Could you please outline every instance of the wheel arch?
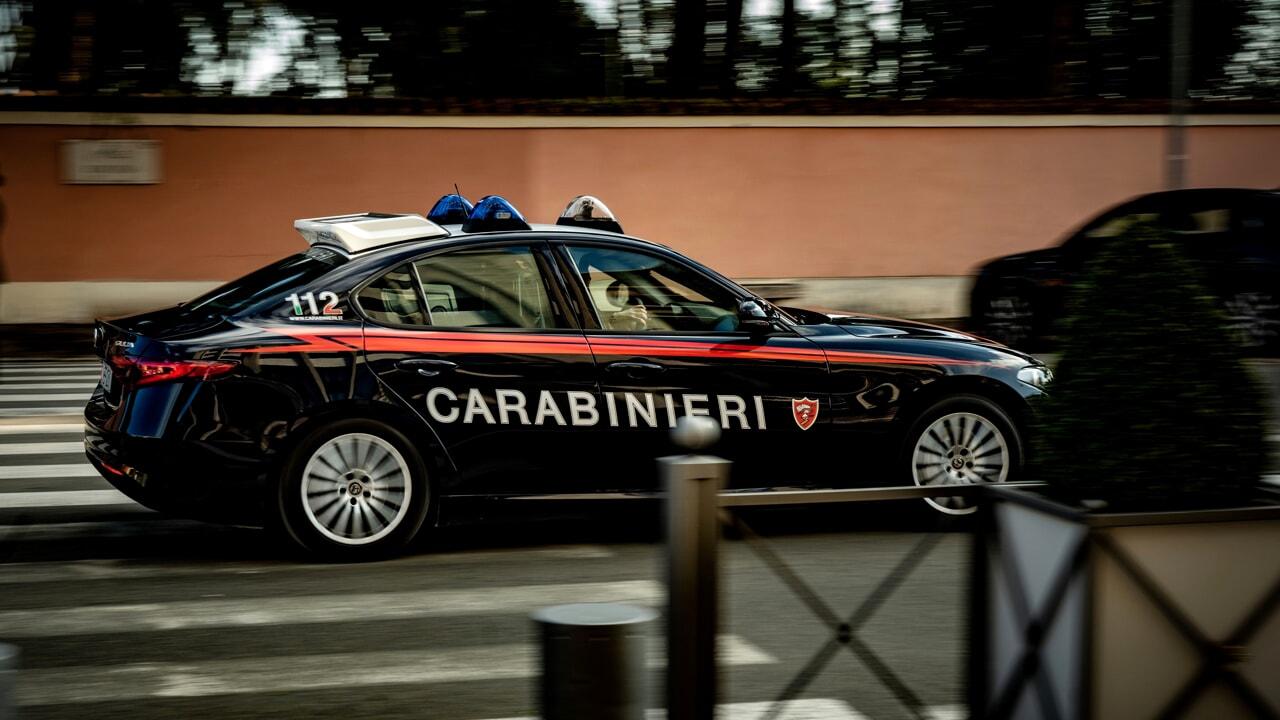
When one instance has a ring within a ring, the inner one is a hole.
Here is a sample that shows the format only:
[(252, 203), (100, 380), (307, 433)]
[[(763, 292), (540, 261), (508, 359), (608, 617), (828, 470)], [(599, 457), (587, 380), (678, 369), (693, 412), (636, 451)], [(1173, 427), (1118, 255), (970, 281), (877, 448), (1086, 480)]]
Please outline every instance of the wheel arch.
[[(301, 413), (287, 424), (282, 434), (264, 439), (277, 456), (276, 483), (290, 456), (301, 442), (318, 429), (340, 420), (363, 419), (381, 423), (403, 434), (419, 453), (427, 471), (433, 474), (452, 474), (455, 470), (451, 457), (434, 432), (424, 420), (411, 411), (386, 402), (362, 400), (343, 400), (324, 404)], [(441, 483), (432, 483), (438, 488)], [(274, 487), (268, 490), (274, 492)]]
[(1012, 388), (996, 379), (979, 375), (954, 375), (945, 377), (923, 386), (905, 402), (897, 420), (899, 438), (906, 432), (913, 422), (937, 402), (947, 397), (962, 394), (976, 395), (992, 402), (1009, 415), (1021, 437), (1024, 447), (1027, 442), (1031, 418), (1031, 407), (1025, 398)]

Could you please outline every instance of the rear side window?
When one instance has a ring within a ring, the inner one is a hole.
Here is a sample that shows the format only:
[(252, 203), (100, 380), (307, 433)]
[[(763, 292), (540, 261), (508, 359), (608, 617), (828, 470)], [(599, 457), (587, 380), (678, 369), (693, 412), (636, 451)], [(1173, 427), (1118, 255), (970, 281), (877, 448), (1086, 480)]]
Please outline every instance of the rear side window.
[(379, 323), (395, 325), (423, 325), (427, 323), (414, 278), (412, 267), (407, 263), (386, 273), (360, 290), (357, 296), (360, 307), (371, 319)]
[(550, 298), (545, 280), (534, 252), (529, 246), (506, 246), (452, 251), (397, 267), (364, 287), (357, 295), (359, 306), (369, 318), (377, 322), (395, 325), (418, 325), (442, 328), (545, 329), (562, 327)]
[(430, 324), (437, 327), (546, 329), (558, 327), (546, 285), (532, 249), (521, 246), (456, 251), (425, 259), (416, 263)]
[(224, 315), (237, 314), (263, 301), (292, 292), (298, 287), (309, 283), (346, 262), (347, 258), (341, 254), (325, 248), (312, 248), (306, 252), (291, 256), (241, 277), (187, 303), (186, 308)]

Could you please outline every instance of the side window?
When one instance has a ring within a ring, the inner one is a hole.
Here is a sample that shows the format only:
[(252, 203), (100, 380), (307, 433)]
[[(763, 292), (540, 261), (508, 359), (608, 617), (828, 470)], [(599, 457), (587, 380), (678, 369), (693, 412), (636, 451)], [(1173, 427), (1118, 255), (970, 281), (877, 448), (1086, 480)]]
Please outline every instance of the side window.
[(396, 325), (423, 325), (428, 323), (417, 292), (411, 266), (404, 264), (386, 273), (359, 291), (357, 301), (361, 309), (372, 319), (380, 323)]
[(420, 260), (416, 264), (426, 305), (427, 322), (432, 326), (446, 328), (511, 328), (544, 329), (557, 327), (557, 321), (544, 279), (532, 249), (526, 245), (454, 251)]
[(732, 293), (711, 279), (683, 264), (643, 252), (586, 246), (570, 246), (568, 250), (577, 271), (581, 276), (603, 328), (622, 331), (678, 332), (729, 332), (737, 329), (737, 301)]
[(1161, 215), (1161, 224), (1173, 233), (1183, 235), (1222, 235), (1229, 231), (1232, 219), (1230, 209), (1221, 207), (1211, 207), (1207, 208), (1192, 208), (1167, 211)]
[(1117, 237), (1133, 226), (1141, 222), (1154, 222), (1160, 217), (1156, 212), (1132, 212), (1115, 216), (1102, 222), (1090, 230), (1086, 231), (1085, 236), (1092, 239)]

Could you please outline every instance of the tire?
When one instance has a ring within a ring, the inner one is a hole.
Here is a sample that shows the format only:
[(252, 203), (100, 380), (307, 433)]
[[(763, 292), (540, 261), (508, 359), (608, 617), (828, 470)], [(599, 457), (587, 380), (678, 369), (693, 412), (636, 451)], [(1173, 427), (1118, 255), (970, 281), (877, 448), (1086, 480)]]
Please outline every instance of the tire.
[(312, 431), (294, 450), (282, 473), (275, 502), (281, 532), (287, 539), (307, 553), (326, 559), (357, 561), (384, 558), (404, 549), (417, 535), (436, 508), (423, 459), (404, 435), (384, 423), (361, 418), (337, 421)]
[[(906, 477), (918, 486), (988, 482), (1008, 482), (1018, 478), (1024, 458), (1022, 434), (1009, 414), (993, 401), (979, 395), (961, 394), (945, 398), (931, 405), (911, 423), (904, 437), (900, 463)], [(966, 515), (977, 509), (971, 502), (959, 497), (926, 498), (927, 503), (940, 512), (952, 515)]]

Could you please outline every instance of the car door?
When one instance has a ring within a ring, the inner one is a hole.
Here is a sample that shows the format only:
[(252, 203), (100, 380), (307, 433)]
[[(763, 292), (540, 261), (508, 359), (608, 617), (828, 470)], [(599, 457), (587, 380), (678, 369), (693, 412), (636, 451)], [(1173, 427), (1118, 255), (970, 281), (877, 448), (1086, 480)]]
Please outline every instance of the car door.
[(549, 259), (545, 242), (529, 239), (446, 249), (397, 266), (357, 290), (357, 301), (366, 318), (365, 351), (368, 364), (383, 382), (434, 430), (458, 470), (450, 491), (456, 494), (535, 494), (559, 492), (573, 486), (571, 455), (591, 414), (584, 409), (598, 404), (593, 360), (584, 338), (567, 308), (559, 285), (548, 280)]
[(826, 391), (828, 368), (822, 349), (793, 330), (781, 327), (771, 332), (749, 332), (738, 329), (738, 305), (750, 295), (674, 253), (645, 245), (582, 240), (561, 243), (559, 260), (583, 311), (584, 331), (596, 359), (602, 400), (602, 423), (614, 430), (606, 442), (618, 474), (599, 483), (623, 483), (642, 490), (656, 487), (655, 457), (675, 451), (668, 439), (670, 429), (682, 415), (707, 415), (722, 427), (722, 439), (714, 451), (736, 461), (732, 485), (744, 487), (807, 485), (817, 476), (806, 468), (805, 457), (821, 446), (831, 402)]

